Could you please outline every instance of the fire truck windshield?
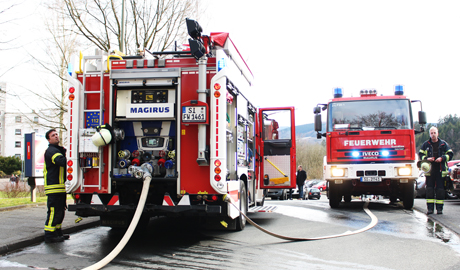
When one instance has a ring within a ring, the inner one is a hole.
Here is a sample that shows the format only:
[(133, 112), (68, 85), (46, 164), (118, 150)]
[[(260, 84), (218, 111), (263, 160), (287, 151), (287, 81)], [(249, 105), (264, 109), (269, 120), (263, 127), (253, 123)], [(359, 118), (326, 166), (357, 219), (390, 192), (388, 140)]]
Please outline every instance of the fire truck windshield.
[(412, 129), (410, 106), (409, 100), (403, 99), (394, 100), (390, 99), (383, 99), (381, 100), (366, 100), (348, 101), (330, 102), (328, 109), (328, 126), (327, 131), (329, 132), (341, 130), (377, 130), (386, 129)]

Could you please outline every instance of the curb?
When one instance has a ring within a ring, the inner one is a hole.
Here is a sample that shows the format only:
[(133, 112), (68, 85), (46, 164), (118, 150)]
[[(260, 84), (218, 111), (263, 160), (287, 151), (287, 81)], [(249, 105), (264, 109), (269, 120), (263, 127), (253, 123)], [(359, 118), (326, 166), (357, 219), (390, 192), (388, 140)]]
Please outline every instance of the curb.
[[(39, 244), (42, 242), (44, 242), (44, 238), (43, 233), (37, 233), (37, 235), (33, 236), (29, 239), (19, 241), (15, 243), (9, 244), (2, 246), (0, 246), (0, 255), (4, 255), (7, 253), (13, 252), (30, 246)], [(63, 233), (70, 234), (68, 233), (73, 233), (77, 232), (81, 230), (97, 227), (100, 225), (100, 220), (95, 220), (97, 221), (92, 221), (84, 224), (78, 225), (73, 226), (69, 228), (63, 229)]]
[(33, 203), (29, 204), (21, 205), (6, 207), (2, 207), (0, 208), (0, 212), (5, 211), (7, 211), (19, 209), (29, 207), (34, 207), (39, 206), (46, 205), (46, 202), (41, 202), (43, 203)]

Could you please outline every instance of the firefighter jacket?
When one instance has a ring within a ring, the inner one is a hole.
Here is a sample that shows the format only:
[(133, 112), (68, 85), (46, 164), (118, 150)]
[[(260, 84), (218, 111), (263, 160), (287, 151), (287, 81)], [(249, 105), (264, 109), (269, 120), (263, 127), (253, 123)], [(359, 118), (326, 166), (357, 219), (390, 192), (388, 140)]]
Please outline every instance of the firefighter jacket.
[[(438, 157), (442, 157), (442, 161), (440, 165), (441, 169), (442, 177), (446, 177), (448, 174), (448, 167), (447, 162), (453, 159), (453, 152), (447, 143), (443, 140), (439, 138), (437, 139), (439, 140)], [(432, 142), (431, 138), (425, 142), (424, 143), (421, 148), (419, 152), (419, 156), (420, 160), (425, 160), (430, 157), (434, 157), (433, 150)], [(426, 173), (427, 176), (430, 176), (430, 173)]]
[(65, 156), (66, 152), (66, 149), (62, 147), (57, 145), (49, 144), (49, 146), (45, 153), (44, 158), (45, 164), (43, 173), (44, 175), (44, 184), (45, 194), (66, 193), (65, 185), (66, 175), (66, 170), (67, 160)]

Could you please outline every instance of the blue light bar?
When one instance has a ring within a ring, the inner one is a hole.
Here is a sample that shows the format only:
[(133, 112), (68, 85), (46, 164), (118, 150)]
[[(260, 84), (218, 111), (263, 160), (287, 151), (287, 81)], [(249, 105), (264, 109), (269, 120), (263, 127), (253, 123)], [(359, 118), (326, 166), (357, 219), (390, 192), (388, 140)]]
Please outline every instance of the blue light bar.
[(395, 95), (404, 95), (403, 86), (401, 85), (396, 85), (395, 88)]
[(352, 156), (355, 157), (359, 157), (360, 153), (359, 155), (359, 152), (355, 151), (356, 152), (352, 152)]
[(341, 98), (343, 95), (342, 89), (340, 88), (335, 88), (334, 91), (334, 98)]
[(389, 156), (389, 151), (387, 150), (383, 150), (381, 153), (381, 155), (385, 157)]
[(218, 60), (218, 71), (222, 70), (223, 68), (227, 66), (226, 63), (226, 62), (225, 58), (220, 58), (222, 59)]

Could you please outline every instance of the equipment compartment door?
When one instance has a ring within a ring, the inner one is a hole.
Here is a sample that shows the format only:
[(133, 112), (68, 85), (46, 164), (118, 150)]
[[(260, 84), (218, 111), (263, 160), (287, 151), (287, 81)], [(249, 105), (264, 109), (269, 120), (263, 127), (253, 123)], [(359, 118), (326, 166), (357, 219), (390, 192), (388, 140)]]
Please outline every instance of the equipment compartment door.
[(296, 184), (296, 152), (295, 129), (294, 107), (283, 107), (281, 108), (267, 108), (259, 109), (258, 122), (258, 155), (260, 187), (273, 189), (276, 188), (295, 188)]

